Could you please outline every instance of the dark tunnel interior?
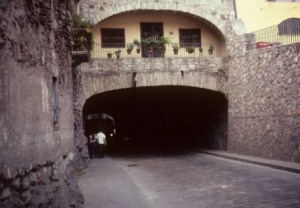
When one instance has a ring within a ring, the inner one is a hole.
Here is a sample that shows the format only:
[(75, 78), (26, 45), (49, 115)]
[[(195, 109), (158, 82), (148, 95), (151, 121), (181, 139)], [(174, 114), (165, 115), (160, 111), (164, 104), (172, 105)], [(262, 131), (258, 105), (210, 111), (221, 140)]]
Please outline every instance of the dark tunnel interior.
[[(217, 92), (205, 89), (190, 87), (167, 86), (159, 87), (146, 87), (125, 89), (106, 92), (92, 96), (86, 102), (83, 109), (84, 126), (86, 136), (96, 133), (102, 128), (107, 137), (108, 149), (111, 154), (114, 153), (129, 151), (152, 151), (183, 150), (189, 148), (193, 148), (226, 149), (227, 137), (227, 100), (224, 94)], [(110, 115), (114, 120), (104, 117), (98, 115)], [(114, 129), (115, 127), (116, 133), (114, 134)]]

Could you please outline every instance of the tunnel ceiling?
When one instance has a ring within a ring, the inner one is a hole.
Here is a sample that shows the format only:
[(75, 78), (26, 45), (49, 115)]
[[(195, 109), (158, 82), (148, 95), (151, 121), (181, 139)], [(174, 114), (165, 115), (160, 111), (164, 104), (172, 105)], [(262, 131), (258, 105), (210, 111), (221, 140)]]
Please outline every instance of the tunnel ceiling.
[(189, 116), (193, 116), (194, 113), (199, 114), (203, 112), (218, 109), (226, 100), (225, 96), (220, 93), (204, 89), (189, 87), (184, 87), (167, 86), (163, 87), (149, 87), (133, 88), (111, 91), (95, 95), (89, 98), (84, 105), (83, 112), (84, 115), (98, 113), (106, 113), (114, 117), (122, 115), (143, 114), (157, 113), (162, 116), (177, 117), (181, 115)]

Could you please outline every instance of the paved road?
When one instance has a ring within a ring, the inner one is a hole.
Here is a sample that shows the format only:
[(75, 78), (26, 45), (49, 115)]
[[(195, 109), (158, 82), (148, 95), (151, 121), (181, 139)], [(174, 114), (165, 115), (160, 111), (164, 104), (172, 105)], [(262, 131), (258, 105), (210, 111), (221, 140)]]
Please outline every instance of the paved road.
[(91, 165), (88, 171), (80, 178), (79, 185), (82, 190), (85, 197), (85, 208), (126, 208), (237, 208), (300, 208), (300, 174), (293, 173), (255, 165), (225, 159), (209, 155), (198, 153), (183, 153), (174, 155), (146, 155), (114, 157), (106, 157), (102, 159), (95, 159), (91, 161)]

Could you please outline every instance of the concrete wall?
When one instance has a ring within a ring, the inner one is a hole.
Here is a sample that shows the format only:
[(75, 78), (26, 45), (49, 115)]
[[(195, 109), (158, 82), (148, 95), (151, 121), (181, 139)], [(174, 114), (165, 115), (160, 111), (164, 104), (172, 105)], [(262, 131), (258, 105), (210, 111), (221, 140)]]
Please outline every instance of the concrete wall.
[(75, 196), (76, 192), (71, 191), (70, 178), (70, 164), (74, 157), (73, 146), (73, 88), (71, 73), (71, 26), (72, 22), (70, 12), (72, 7), (70, 2), (46, 1), (37, 2), (16, 0), (17, 1), (1, 1), (0, 6), (1, 17), (0, 36), (0, 131), (0, 207), (68, 207), (72, 204), (78, 204), (77, 199), (73, 200), (71, 195)]
[[(228, 141), (228, 150), (232, 152), (272, 159), (281, 160), (300, 163), (300, 118), (299, 103), (300, 75), (299, 71), (300, 67), (300, 43), (295, 44), (268, 48), (257, 50), (251, 50), (233, 54), (230, 64), (229, 75), (229, 118)], [(235, 45), (245, 45), (245, 37), (237, 38)]]
[(300, 4), (295, 2), (267, 2), (264, 0), (253, 0), (249, 1), (245, 0), (236, 0), (237, 14), (238, 19), (242, 19), (248, 31), (248, 32), (252, 32), (256, 30), (262, 29), (270, 26), (278, 24), (284, 20), (290, 18), (300, 18)]

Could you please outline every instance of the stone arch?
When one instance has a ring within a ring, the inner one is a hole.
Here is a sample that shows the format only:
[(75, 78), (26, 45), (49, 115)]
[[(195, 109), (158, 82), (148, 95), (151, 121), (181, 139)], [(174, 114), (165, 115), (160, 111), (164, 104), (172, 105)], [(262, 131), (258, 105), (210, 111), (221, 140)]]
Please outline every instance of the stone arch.
[(122, 73), (118, 74), (97, 76), (96, 74), (90, 73), (83, 75), (84, 96), (85, 100), (94, 95), (97, 94), (109, 91), (137, 87), (169, 86), (182, 86), (202, 88), (227, 94), (227, 82), (226, 78), (212, 73), (200, 71), (176, 71), (172, 72), (168, 71), (158, 71), (156, 72), (151, 72), (147, 73), (139, 72), (141, 73), (135, 72)]
[[(177, 86), (154, 86), (122, 89), (107, 91), (95, 94), (89, 97), (84, 104), (83, 111), (85, 115), (105, 112), (115, 118), (116, 124), (115, 128), (117, 133), (117, 137), (111, 140), (112, 142), (126, 137), (131, 138), (140, 144), (149, 144), (146, 142), (154, 142), (156, 145), (160, 140), (166, 145), (173, 144), (173, 141), (181, 147), (181, 144), (187, 144), (208, 145), (215, 148), (221, 149), (225, 149), (227, 144), (226, 136), (227, 124), (227, 100), (224, 94), (216, 91), (193, 87), (175, 85)], [(179, 134), (173, 135), (172, 128), (184, 130)], [(117, 145), (125, 144), (121, 142)]]
[(143, 0), (125, 2), (119, 3), (118, 2), (109, 4), (100, 2), (95, 2), (88, 0), (83, 0), (81, 3), (81, 13), (84, 18), (94, 24), (97, 24), (109, 17), (126, 12), (141, 11), (145, 10), (162, 11), (178, 12), (189, 15), (202, 21), (206, 23), (210, 26), (224, 39), (226, 32), (225, 30), (226, 22), (234, 19), (234, 10), (232, 5), (222, 6), (228, 10), (223, 13), (218, 13), (220, 10), (217, 12), (213, 2), (210, 4), (204, 3), (192, 4), (188, 5), (184, 3), (177, 1), (141, 1)]

